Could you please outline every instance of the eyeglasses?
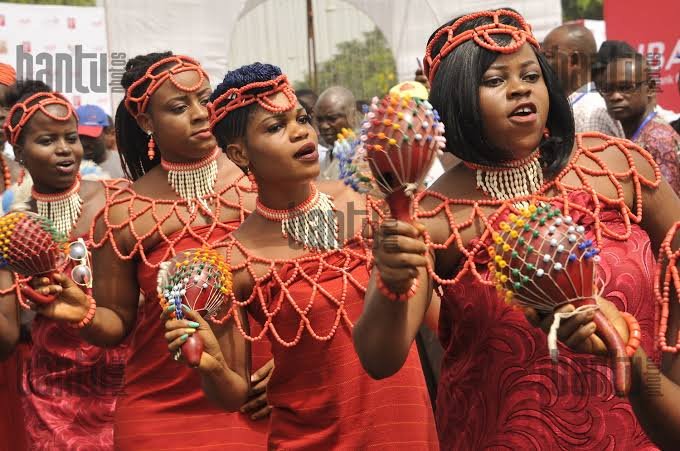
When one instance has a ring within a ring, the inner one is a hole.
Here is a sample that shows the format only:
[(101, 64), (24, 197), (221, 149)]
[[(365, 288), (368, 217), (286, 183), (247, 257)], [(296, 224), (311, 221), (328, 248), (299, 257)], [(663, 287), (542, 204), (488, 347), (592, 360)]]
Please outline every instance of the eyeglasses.
[(79, 285), (91, 289), (92, 287), (92, 273), (89, 259), (89, 255), (84, 239), (80, 238), (68, 245), (68, 258), (78, 263), (71, 271), (71, 277), (74, 282)]
[(617, 84), (611, 84), (597, 85), (597, 90), (603, 95), (609, 95), (618, 92), (624, 94), (628, 94), (632, 93), (638, 89), (647, 81), (645, 80), (635, 82), (625, 82)]

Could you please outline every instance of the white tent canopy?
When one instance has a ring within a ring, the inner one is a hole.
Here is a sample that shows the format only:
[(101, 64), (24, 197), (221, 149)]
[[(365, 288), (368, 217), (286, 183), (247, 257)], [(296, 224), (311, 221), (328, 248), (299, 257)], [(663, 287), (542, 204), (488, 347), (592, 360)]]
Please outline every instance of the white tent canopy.
[[(128, 58), (140, 54), (171, 49), (175, 52), (190, 55), (201, 61), (214, 82), (221, 79), (227, 69), (235, 68), (233, 63), (228, 60), (234, 32), (238, 19), (269, 0), (234, 0), (226, 1), (204, 0), (173, 0), (162, 2), (147, 0), (104, 0), (107, 22), (109, 52), (124, 51)], [(559, 0), (509, 0), (503, 1), (477, 0), (343, 0), (363, 12), (378, 26), (385, 36), (396, 59), (399, 80), (412, 78), (417, 57), (422, 58), (427, 39), (436, 27), (460, 14), (476, 10), (509, 6), (521, 12), (533, 26), (539, 40), (552, 28), (561, 23), (561, 8)], [(280, 27), (286, 25), (280, 16), (256, 26), (261, 27)], [(315, 24), (317, 38), (325, 32)], [(331, 1), (341, 0), (315, 0), (315, 4)], [(263, 56), (252, 54), (252, 62)], [(304, 16), (301, 25), (306, 26)], [(267, 34), (258, 33), (266, 39)], [(296, 0), (303, 4), (305, 0)]]

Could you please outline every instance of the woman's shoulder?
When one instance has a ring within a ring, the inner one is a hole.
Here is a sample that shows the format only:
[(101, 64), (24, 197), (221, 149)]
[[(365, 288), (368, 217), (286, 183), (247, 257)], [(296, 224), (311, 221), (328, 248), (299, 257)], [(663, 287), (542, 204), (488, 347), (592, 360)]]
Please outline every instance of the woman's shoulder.
[(594, 175), (599, 172), (602, 176), (610, 176), (620, 180), (634, 178), (649, 186), (657, 186), (660, 181), (660, 172), (659, 167), (650, 153), (638, 145), (627, 139), (618, 138), (595, 132), (575, 134), (575, 145), (577, 149), (577, 154), (567, 170), (577, 169), (582, 172)]

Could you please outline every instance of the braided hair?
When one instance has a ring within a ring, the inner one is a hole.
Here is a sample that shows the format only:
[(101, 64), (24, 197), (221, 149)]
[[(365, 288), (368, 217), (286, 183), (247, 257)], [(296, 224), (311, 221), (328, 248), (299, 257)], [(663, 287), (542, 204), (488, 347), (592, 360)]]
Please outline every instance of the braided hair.
[[(252, 64), (243, 66), (226, 74), (223, 80), (212, 93), (209, 101), (213, 102), (230, 89), (235, 88), (240, 88), (251, 83), (268, 81), (275, 79), (282, 74), (281, 68), (273, 65), (256, 62)], [(219, 146), (224, 149), (236, 139), (245, 137), (248, 121), (252, 113), (258, 105), (257, 102), (244, 107), (233, 110), (215, 125), (213, 132), (217, 140)], [(256, 94), (267, 90), (269, 88), (262, 88), (261, 90), (253, 89), (251, 93)]]
[[(152, 160), (148, 159), (146, 150), (149, 139), (136, 120), (125, 107), (125, 99), (119, 105), (116, 111), (115, 122), (116, 140), (122, 167), (127, 177), (133, 181), (138, 179), (160, 163), (160, 156), (158, 152)], [(125, 70), (121, 80), (121, 84), (125, 91), (136, 81), (143, 77), (150, 66), (163, 59), (173, 55), (171, 51), (159, 53), (151, 53), (134, 57), (126, 63)], [(136, 88), (132, 95), (139, 96), (147, 89), (149, 83), (144, 83)]]

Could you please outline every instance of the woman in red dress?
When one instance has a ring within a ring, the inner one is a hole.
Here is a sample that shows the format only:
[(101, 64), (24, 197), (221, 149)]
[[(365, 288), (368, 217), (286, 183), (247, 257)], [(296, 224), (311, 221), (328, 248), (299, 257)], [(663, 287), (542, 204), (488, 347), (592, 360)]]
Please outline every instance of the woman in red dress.
[[(22, 419), (27, 435), (27, 444), (30, 449), (68, 449), (109, 450), (113, 443), (113, 413), (116, 397), (122, 386), (122, 370), (125, 358), (125, 346), (107, 349), (91, 345), (80, 338), (78, 332), (64, 321), (53, 321), (51, 309), (28, 304), (13, 290), (10, 272), (2, 270), (4, 291), (8, 292), (0, 305), (0, 314), (8, 323), (1, 330), (0, 342), (13, 344), (18, 336), (20, 306), (31, 307), (38, 313), (31, 326), (32, 344), (27, 357), (15, 370), (19, 379), (13, 388), (20, 395), (22, 408), (12, 414)], [(32, 199), (23, 209), (38, 213), (50, 219), (57, 229), (72, 240), (82, 238), (84, 246), (89, 244), (90, 226), (95, 215), (115, 191), (127, 185), (126, 181), (114, 180), (96, 182), (80, 180), (78, 168), (83, 155), (83, 149), (78, 137), (77, 117), (70, 103), (41, 82), (20, 82), (11, 89), (7, 96), (14, 106), (9, 113), (5, 132), (18, 159), (34, 181)], [(23, 430), (15, 430), (12, 435), (19, 436)]]
[[(126, 95), (116, 114), (118, 148), (124, 159), (126, 171), (134, 183), (111, 198), (94, 222), (94, 298), (96, 302), (95, 314), (86, 316), (94, 303), (66, 287), (55, 305), (73, 310), (87, 322), (80, 335), (89, 342), (104, 346), (116, 345), (132, 335), (123, 388), (116, 406), (114, 422), (114, 448), (118, 450), (137, 449), (264, 449), (267, 421), (254, 422), (244, 415), (227, 413), (217, 408), (202, 395), (199, 375), (172, 359), (167, 352), (156, 291), (158, 266), (181, 250), (202, 246), (224, 238), (238, 226), (252, 207), (254, 198), (251, 184), (218, 148), (209, 127), (207, 104), (211, 91), (206, 73), (194, 59), (167, 52), (139, 56), (128, 61), (122, 80)], [(268, 360), (266, 347), (254, 352), (256, 369)], [(51, 292), (57, 288), (52, 285), (40, 289)], [(145, 300), (139, 305), (140, 291)], [(260, 413), (260, 405), (251, 413)]]
[[(258, 63), (229, 72), (212, 96), (213, 130), (231, 160), (245, 172), (253, 174), (258, 186), (257, 208), (221, 246), (233, 272), (233, 288), (227, 313), (210, 327), (193, 311), (188, 317), (201, 324), (197, 332), (206, 345), (198, 368), (207, 396), (230, 411), (241, 405), (248, 391), (247, 343), (269, 337), (276, 366), (268, 386), (268, 398), (272, 408), (268, 441), (270, 449), (367, 449), (378, 446), (387, 449), (438, 449), (436, 435), (428, 394), (415, 345), (409, 347), (403, 368), (388, 380), (374, 381), (362, 370), (351, 343), (352, 325), (361, 310), (371, 259), (369, 243), (361, 238), (362, 225), (370, 219), (371, 201), (345, 188), (340, 182), (316, 186), (312, 182), (319, 174), (316, 134), (304, 109), (300, 106), (285, 76), (274, 66)], [(172, 320), (167, 323), (170, 352), (177, 350), (196, 331), (184, 320)], [(250, 315), (260, 324), (262, 332), (247, 331), (244, 316)]]
[[(528, 323), (524, 315), (499, 299), (487, 266), (492, 259), (487, 250), (496, 231), (510, 213), (518, 214), (522, 202), (543, 201), (569, 215), (601, 249), (602, 297), (637, 318), (642, 330), (641, 347), (653, 355), (653, 247), (658, 246), (680, 206), (649, 154), (631, 142), (593, 133), (575, 136), (570, 108), (525, 19), (511, 9), (475, 13), (447, 23), (435, 32), (426, 47), (425, 68), (432, 85), (430, 99), (446, 126), (447, 148), (465, 162), (447, 172), (417, 200), (416, 220), (423, 224), (425, 232), (403, 222), (386, 223), (379, 231), (380, 241), (394, 244), (377, 249), (364, 311), (354, 330), (355, 347), (365, 368), (376, 378), (388, 377), (398, 370), (418, 329), (430, 299), (430, 285), (437, 284), (442, 294), (439, 336), (445, 350), (437, 399), (438, 434), (442, 449), (655, 449), (636, 420), (630, 401), (614, 396), (607, 359), (577, 353), (595, 347), (593, 312), (580, 313), (563, 323), (558, 334), (561, 341), (558, 365), (552, 363), (544, 332)], [(406, 293), (412, 287), (415, 272), (421, 286), (407, 302), (392, 302), (390, 293)], [(614, 323), (625, 339), (629, 332), (624, 321)], [(574, 311), (570, 304), (561, 310)]]

